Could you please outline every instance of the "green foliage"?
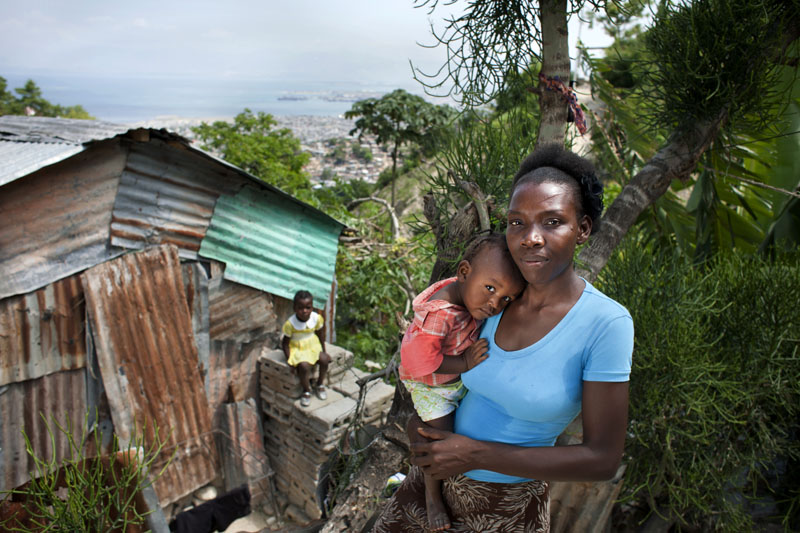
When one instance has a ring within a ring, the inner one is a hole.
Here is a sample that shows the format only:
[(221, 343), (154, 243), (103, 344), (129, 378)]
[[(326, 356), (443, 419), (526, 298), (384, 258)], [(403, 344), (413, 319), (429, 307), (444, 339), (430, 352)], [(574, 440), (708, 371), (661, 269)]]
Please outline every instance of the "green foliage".
[(367, 359), (381, 363), (388, 363), (397, 348), (402, 332), (397, 322), (397, 314), (404, 315), (410, 313), (410, 300), (425, 288), (432, 264), (431, 257), (424, 254), (417, 243), (399, 242), (392, 244), (374, 244), (364, 249), (341, 247), (337, 262), (337, 275), (340, 281), (337, 306), (337, 340), (354, 353), (359, 366)]
[(365, 162), (370, 162), (373, 158), (372, 151), (368, 148), (363, 146), (358, 142), (340, 138), (328, 140), (326, 144), (330, 149), (326, 154), (326, 158), (333, 159), (335, 164), (340, 165), (346, 163), (349, 154), (358, 159)]
[(342, 164), (346, 162), (347, 156), (347, 142), (343, 139), (333, 139), (328, 142), (328, 146), (331, 148), (328, 152), (325, 157), (329, 159), (333, 159), (336, 164)]
[(205, 123), (191, 129), (203, 143), (203, 148), (220, 154), (228, 162), (241, 168), (266, 182), (283, 190), (305, 201), (311, 201), (313, 197), (310, 180), (302, 169), (311, 156), (301, 150), (300, 142), (288, 128), (274, 129), (277, 123), (271, 115), (261, 112), (254, 115), (248, 108), (235, 117), (233, 123), (217, 121), (212, 124)]
[[(534, 60), (541, 61), (541, 33), (538, 20), (541, 2), (532, 0), (502, 0), (493, 1), (469, 2), (467, 7), (461, 15), (447, 18), (444, 30), (438, 33), (432, 28), (434, 47), (443, 46), (446, 50), (446, 63), (431, 75), (415, 69), (415, 79), (423, 85), (429, 94), (453, 96), (469, 107), (490, 103), (503, 88), (505, 78), (511, 73), (525, 72)], [(602, 0), (574, 0), (565, 3), (567, 14), (576, 14), (588, 5), (596, 9), (608, 3)], [(434, 12), (439, 0), (415, 0), (416, 7), (428, 7), (430, 13)]]
[(658, 512), (678, 521), (680, 529), (695, 530), (747, 531), (753, 527), (748, 509), (767, 493), (781, 503), (786, 530), (797, 530), (800, 505), (799, 479), (790, 475), (800, 461), (800, 320), (795, 304), (800, 298), (800, 253), (779, 254), (772, 260), (742, 253), (718, 255), (700, 270), (674, 251), (646, 246), (639, 235), (630, 233), (596, 281), (603, 291), (627, 306), (633, 317), (636, 331), (630, 394), (630, 418), (624, 498), (649, 512)]
[[(159, 438), (158, 427), (151, 430), (142, 427), (126, 448), (121, 448), (117, 436), (113, 437), (111, 454), (104, 456), (86, 456), (85, 452), (91, 438), (95, 450), (101, 449), (102, 437), (98, 431), (88, 436), (85, 427), (77, 442), (70, 420), (63, 425), (54, 419), (51, 425), (42, 414), (50, 440), (50, 450), (56, 450), (56, 432), (68, 442), (67, 459), (59, 465), (54, 458), (48, 459), (37, 456), (29, 439), (23, 432), (26, 444), (26, 451), (34, 463), (31, 481), (21, 488), (4, 492), (5, 502), (17, 502), (20, 506), (18, 511), (0, 523), (2, 531), (26, 532), (33, 531), (83, 531), (102, 532), (121, 531), (143, 524), (148, 513), (141, 514), (136, 508), (135, 498), (137, 493), (161, 475), (171, 459), (167, 460), (160, 472), (152, 470), (160, 459), (164, 441)], [(146, 448), (143, 435), (148, 431), (154, 435), (153, 444)]]
[(358, 143), (353, 143), (351, 146), (351, 152), (354, 157), (368, 163), (373, 160), (373, 154), (371, 150), (367, 147), (363, 146)]
[[(357, 101), (345, 114), (345, 118), (356, 118), (355, 127), (349, 134), (358, 133), (360, 138), (367, 134), (375, 136), (377, 144), (390, 150), (392, 161), (392, 181), (397, 175), (397, 166), (401, 147), (407, 145), (416, 145), (423, 154), (431, 154), (435, 152), (441, 141), (446, 136), (448, 128), (456, 115), (455, 110), (445, 105), (433, 105), (419, 96), (410, 94), (400, 88), (378, 99), (373, 98)], [(393, 187), (391, 203), (395, 203)]]
[(784, 37), (787, 23), (794, 20), (800, 7), (796, 3), (771, 0), (700, 0), (692, 2), (661, 3), (652, 26), (645, 37), (653, 60), (646, 72), (648, 96), (656, 101), (651, 117), (656, 123), (679, 127), (687, 127), (696, 121), (713, 120), (723, 111), (727, 111), (730, 121), (759, 118), (761, 124), (768, 123), (767, 115), (782, 92), (774, 90), (780, 79), (778, 65), (782, 58), (770, 55)]
[(29, 110), (36, 116), (69, 118), (76, 119), (94, 119), (81, 105), (69, 106), (63, 106), (51, 103), (43, 98), (41, 89), (37, 86), (33, 80), (28, 80), (23, 87), (15, 89), (16, 97), (7, 90), (7, 80), (0, 76), (0, 115), (27, 115)]
[(534, 62), (521, 72), (510, 71), (504, 76), (502, 86), (493, 100), (495, 115), (513, 111), (520, 112), (524, 110), (534, 117), (539, 116), (539, 98), (536, 90), (539, 85), (538, 75), (542, 65), (538, 62)]
[[(518, 168), (520, 161), (533, 149), (533, 133), (537, 126), (525, 110), (514, 108), (498, 117), (471, 112), (469, 117), (462, 120), (462, 128), (457, 135), (453, 135), (439, 153), (433, 166), (426, 174), (426, 184), (432, 193), (436, 208), (444, 221), (472, 199), (462, 186), (461, 182), (470, 182), (476, 185), (487, 198), (490, 208), (491, 224), (495, 231), (505, 231), (505, 212), (511, 180)], [(429, 232), (430, 228), (427, 222), (418, 221), (418, 232)], [(451, 243), (458, 247), (464, 243)]]
[[(665, 247), (677, 246), (686, 254), (701, 262), (717, 253), (736, 249), (765, 251), (781, 242), (791, 244), (800, 241), (800, 220), (796, 213), (798, 202), (791, 194), (800, 184), (800, 165), (794, 156), (800, 146), (800, 138), (796, 133), (800, 127), (800, 85), (795, 83), (794, 68), (779, 67), (780, 78), (775, 90), (783, 94), (783, 103), (772, 105), (768, 127), (753, 126), (759, 121), (742, 120), (722, 132), (701, 159), (696, 173), (685, 182), (674, 181), (669, 191), (638, 217), (638, 226), (648, 234), (648, 239)], [(606, 104), (607, 109), (601, 118), (596, 116), (592, 133), (593, 153), (600, 169), (605, 169), (609, 176), (624, 185), (639, 171), (666, 140), (668, 131), (663, 124), (656, 128), (640, 118), (649, 114), (654, 102), (642, 98), (641, 82), (633, 92), (613, 87), (605, 75), (610, 68), (607, 60), (588, 60), (593, 69), (592, 84), (594, 94)]]

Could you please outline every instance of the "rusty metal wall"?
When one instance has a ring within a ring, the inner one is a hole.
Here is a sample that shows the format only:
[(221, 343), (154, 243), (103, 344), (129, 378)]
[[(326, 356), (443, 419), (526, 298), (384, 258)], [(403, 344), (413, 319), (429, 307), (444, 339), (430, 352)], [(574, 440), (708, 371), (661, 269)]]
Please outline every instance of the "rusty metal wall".
[(216, 475), (216, 457), (207, 402), (197, 360), (197, 353), (177, 249), (170, 245), (162, 245), (124, 256), (89, 269), (82, 276), (97, 357), (116, 432), (123, 444), (129, 442), (143, 422), (147, 422), (146, 443), (154, 442), (153, 422), (166, 442), (165, 453), (175, 452), (174, 459), (154, 485), (162, 506), (175, 501), (213, 480)]
[(216, 416), (219, 412), (219, 408), (225, 403), (243, 401), (249, 398), (259, 398), (257, 361), (264, 347), (263, 343), (257, 342), (245, 344), (234, 341), (220, 341), (214, 340), (211, 344), (206, 394), (212, 415)]
[(124, 166), (125, 154), (118, 141), (106, 141), (96, 145), (60, 164), (47, 168), (3, 186), (0, 197), (0, 298), (28, 293), (121, 254), (125, 250), (109, 247), (109, 226), (118, 180)]
[(119, 191), (114, 205), (111, 226), (111, 243), (116, 246), (133, 249), (141, 249), (148, 245), (167, 243), (178, 246), (181, 258), (196, 259), (198, 249), (208, 227), (217, 198), (222, 194), (235, 194), (249, 179), (226, 167), (181, 146), (152, 138), (149, 143), (132, 143), (126, 166), (120, 180)]
[(83, 291), (78, 274), (49, 285), (35, 292), (0, 300), (0, 385), (38, 378), (58, 371), (79, 369), (86, 366), (85, 311)]
[(280, 328), (273, 306), (274, 296), (259, 290), (219, 278), (210, 280), (209, 289), (209, 331), (211, 340), (233, 340), (241, 342), (249, 342), (263, 338), (271, 333), (276, 336)]
[[(27, 435), (37, 456), (48, 460), (54, 457), (57, 462), (70, 458), (69, 439), (52, 425), (53, 419), (64, 426), (68, 420), (72, 423), (72, 432), (75, 442), (79, 442), (85, 426), (87, 409), (86, 380), (86, 369), (78, 369), (59, 372), (39, 378), (0, 387), (0, 490), (10, 490), (30, 480), (29, 474), (35, 467), (33, 459), (26, 453), (26, 444), (21, 431)], [(53, 441), (42, 416), (47, 419), (53, 431)]]
[(198, 354), (198, 364), (201, 374), (205, 376), (205, 384), (207, 389), (208, 379), (207, 371), (209, 362), (209, 292), (208, 288), (209, 284), (207, 273), (203, 266), (196, 262), (191, 262), (182, 264), (184, 285), (188, 305), (192, 323), (193, 333)]

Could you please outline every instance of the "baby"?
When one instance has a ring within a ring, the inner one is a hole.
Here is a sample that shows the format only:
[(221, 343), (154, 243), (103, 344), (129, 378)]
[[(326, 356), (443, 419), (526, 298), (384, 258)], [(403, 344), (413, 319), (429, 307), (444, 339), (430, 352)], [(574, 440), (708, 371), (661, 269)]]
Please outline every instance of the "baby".
[(303, 391), (300, 402), (303, 407), (309, 406), (311, 399), (311, 376), (315, 367), (319, 366), (319, 374), (316, 385), (316, 396), (322, 400), (327, 399), (327, 392), (324, 384), (328, 366), (330, 362), (330, 356), (325, 352), (324, 325), (323, 317), (313, 310), (313, 299), (310, 292), (302, 290), (296, 293), (293, 301), (295, 314), (290, 317), (283, 326), (282, 331), (284, 335), (282, 342), (283, 351), (287, 359), (287, 363), (294, 368), (299, 378)]
[[(493, 233), (475, 239), (467, 248), (462, 259), (457, 266), (455, 277), (436, 282), (416, 297), (413, 302), (415, 317), (404, 336), (401, 346), (400, 378), (410, 393), (416, 411), (423, 421), (435, 428), (449, 431), (453, 430), (453, 414), (465, 391), (460, 379), (460, 374), (472, 368), (487, 358), (488, 343), (486, 339), (478, 339), (479, 322), (500, 312), (523, 291), (525, 283), (508, 250), (504, 234)], [(427, 514), (430, 528), (436, 532), (452, 527), (441, 492), (441, 482), (426, 475), (425, 480)], [(412, 441), (421, 438), (415, 434), (408, 434)]]

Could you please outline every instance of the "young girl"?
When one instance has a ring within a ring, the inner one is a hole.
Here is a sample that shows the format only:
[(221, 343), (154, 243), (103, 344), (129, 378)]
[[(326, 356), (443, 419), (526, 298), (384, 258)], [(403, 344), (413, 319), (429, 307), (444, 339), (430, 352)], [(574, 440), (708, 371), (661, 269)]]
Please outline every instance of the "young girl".
[(301, 404), (304, 408), (310, 404), (311, 394), (311, 387), (310, 380), (315, 366), (319, 366), (319, 372), (316, 384), (316, 394), (319, 399), (324, 400), (328, 397), (324, 384), (330, 357), (325, 351), (324, 330), (324, 318), (313, 310), (313, 299), (311, 293), (301, 289), (294, 296), (294, 314), (284, 324), (282, 330), (284, 336), (282, 340), (282, 347), (289, 365), (294, 367), (304, 391), (301, 398)]
[[(456, 276), (433, 284), (414, 299), (413, 306), (415, 317), (405, 334), (401, 346), (400, 378), (410, 393), (415, 409), (422, 420), (435, 428), (452, 431), (454, 412), (465, 391), (460, 379), (460, 374), (472, 368), (487, 358), (487, 339), (478, 339), (478, 322), (499, 313), (524, 290), (524, 281), (509, 252), (504, 234), (490, 234), (478, 238), (470, 244), (457, 267)], [(425, 491), (428, 520), (432, 530), (438, 531), (450, 528), (450, 521), (441, 492), (441, 482), (425, 475)], [(412, 442), (421, 439), (415, 431), (408, 435)]]

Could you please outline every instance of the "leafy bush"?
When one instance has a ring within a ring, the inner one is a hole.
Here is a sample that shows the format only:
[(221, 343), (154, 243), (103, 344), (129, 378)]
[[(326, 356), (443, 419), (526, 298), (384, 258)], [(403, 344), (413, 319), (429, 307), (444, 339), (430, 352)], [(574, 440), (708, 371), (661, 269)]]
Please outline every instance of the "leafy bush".
[(357, 142), (353, 142), (351, 145), (351, 152), (353, 156), (363, 161), (368, 163), (373, 160), (373, 154), (371, 150), (367, 147), (363, 146)]
[(630, 423), (626, 450), (628, 466), (624, 491), (625, 500), (647, 513), (657, 512), (677, 522), (679, 529), (742, 531), (752, 529), (755, 513), (781, 514), (784, 528), (798, 530), (799, 480), (789, 474), (796, 471), (800, 456), (798, 437), (800, 406), (800, 315), (795, 307), (800, 298), (800, 257), (795, 253), (769, 259), (741, 254), (721, 254), (701, 268), (670, 252), (648, 248), (630, 234), (596, 282), (603, 291), (627, 306), (633, 316), (636, 332), (630, 395)]
[(396, 313), (410, 317), (410, 303), (414, 296), (424, 289), (430, 271), (432, 258), (422, 253), (419, 247), (405, 242), (394, 244), (375, 244), (368, 248), (359, 250), (341, 247), (337, 263), (337, 275), (340, 281), (337, 305), (337, 343), (354, 353), (357, 366), (363, 367), (363, 361), (367, 359), (384, 364), (388, 363), (397, 348), (399, 339), (403, 332), (397, 322)]

